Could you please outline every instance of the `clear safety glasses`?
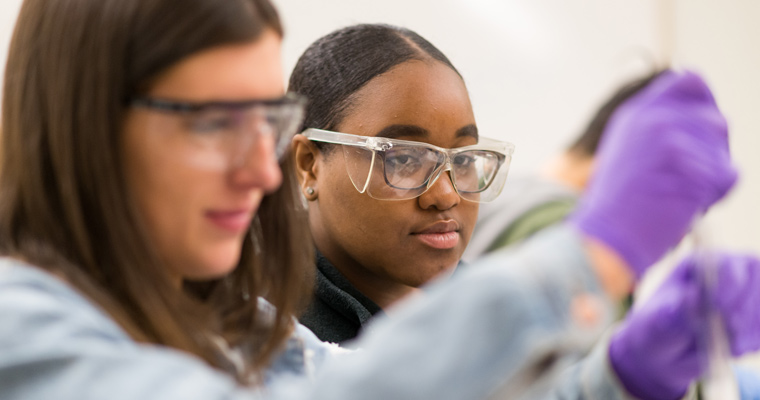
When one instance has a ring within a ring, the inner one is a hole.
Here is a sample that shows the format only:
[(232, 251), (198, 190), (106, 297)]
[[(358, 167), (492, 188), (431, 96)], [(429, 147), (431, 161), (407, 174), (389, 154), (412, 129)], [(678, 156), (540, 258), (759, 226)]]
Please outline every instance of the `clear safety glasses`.
[(149, 128), (168, 134), (175, 134), (181, 138), (209, 163), (222, 163), (238, 165), (243, 162), (254, 144), (269, 144), (273, 149), (278, 160), (284, 155), (303, 118), (306, 100), (301, 96), (290, 93), (278, 99), (266, 100), (252, 100), (236, 102), (210, 102), (196, 103), (146, 97), (133, 99), (131, 103), (133, 107), (150, 109), (157, 112), (150, 117)]
[(489, 202), (496, 198), (503, 188), (507, 175), (514, 148), (513, 144), (480, 137), (478, 144), (452, 149), (442, 148), (426, 143), (378, 137), (369, 137), (315, 129), (308, 129), (301, 133), (310, 140), (341, 145), (349, 178), (358, 191), (379, 200), (402, 200), (416, 198), (428, 190), (445, 171), (449, 171), (454, 188), (463, 199), (475, 202)]

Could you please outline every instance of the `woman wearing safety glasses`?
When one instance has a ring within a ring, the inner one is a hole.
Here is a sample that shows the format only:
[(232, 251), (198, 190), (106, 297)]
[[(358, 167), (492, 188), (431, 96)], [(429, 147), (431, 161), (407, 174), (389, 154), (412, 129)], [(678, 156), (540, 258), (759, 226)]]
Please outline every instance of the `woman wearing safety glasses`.
[[(300, 320), (322, 339), (350, 346), (363, 344), (348, 342), (375, 316), (434, 277), (452, 273), (472, 233), (479, 204), (493, 200), (503, 188), (514, 147), (510, 144), (480, 137), (463, 80), (445, 56), (424, 38), (406, 29), (385, 25), (357, 25), (338, 30), (316, 41), (303, 53), (290, 78), (290, 90), (310, 97), (302, 134), (294, 138), (294, 154), (302, 192), (309, 203), (310, 222), (317, 250), (318, 279), (314, 301)], [(695, 294), (687, 282), (693, 283), (695, 260), (686, 261), (651, 302), (632, 313), (615, 336), (601, 341), (591, 357), (572, 371), (561, 395), (575, 398), (578, 386), (587, 387), (600, 398), (616, 398), (612, 392), (604, 393), (605, 366), (610, 365), (629, 392), (642, 398), (665, 399), (679, 396), (702, 369), (698, 342), (704, 335), (694, 331)], [(638, 246), (648, 247), (665, 238), (675, 244), (690, 223), (684, 212), (692, 207), (670, 200), (672, 193), (691, 192), (688, 182), (699, 174), (665, 184), (641, 181), (635, 193), (620, 193), (622, 178), (646, 170), (646, 160), (653, 160), (644, 139), (671, 130), (646, 114), (638, 116), (640, 123), (654, 125), (647, 134), (631, 131), (630, 142), (612, 144), (626, 153), (600, 163), (605, 171), (591, 194), (571, 218), (574, 224), (605, 236), (617, 228), (630, 227), (634, 232), (626, 238), (614, 234), (601, 240), (618, 245), (638, 276), (669, 246), (640, 258)], [(741, 315), (749, 318), (743, 326), (734, 330), (755, 337), (754, 344), (734, 351), (737, 355), (757, 346), (758, 319), (746, 311), (758, 296), (751, 296), (723, 309), (728, 320)], [(634, 104), (647, 107), (678, 105), (667, 95), (666, 82), (680, 79), (670, 71)], [(755, 281), (760, 280), (757, 260), (741, 258), (721, 260), (734, 266), (724, 279), (734, 282), (746, 273)], [(636, 200), (644, 193), (658, 193), (647, 216), (643, 217), (622, 204), (645, 204)], [(573, 264), (561, 245), (546, 241), (544, 251), (554, 253), (558, 264)], [(716, 152), (709, 163), (728, 155), (720, 133), (709, 146)], [(695, 99), (715, 105), (711, 97), (699, 91), (707, 88), (697, 78)], [(707, 115), (697, 118), (718, 131), (723, 117)], [(528, 258), (515, 268), (531, 270), (534, 260)], [(723, 184), (733, 181), (732, 173), (724, 169)], [(675, 133), (654, 140), (678, 140)], [(499, 264), (499, 256), (494, 256), (484, 264)], [(637, 106), (621, 106), (623, 115)], [(472, 335), (483, 327), (470, 325)], [(691, 350), (673, 353), (673, 349), (685, 347)], [(672, 91), (673, 98), (690, 98)], [(729, 283), (722, 293), (730, 297)], [(610, 135), (619, 134), (612, 123)], [(694, 158), (685, 162), (695, 168)]]
[[(534, 247), (464, 273), (408, 307), (378, 334), (365, 338), (364, 351), (342, 357), (293, 319), (309, 284), (312, 256), (304, 212), (292, 175), (281, 173), (277, 160), (298, 124), (303, 102), (284, 94), (280, 57), (281, 26), (274, 8), (264, 0), (25, 0), (16, 25), (4, 81), (0, 181), (0, 393), (2, 400), (38, 399), (187, 400), (242, 399), (477, 399), (531, 388), (521, 377), (572, 349), (565, 336), (575, 321), (567, 307), (575, 294), (616, 293), (606, 276), (627, 267), (603, 260), (604, 248), (584, 242), (584, 238), (605, 237), (592, 229), (536, 241)], [(706, 140), (720, 149), (726, 142), (721, 130), (711, 125), (685, 128), (678, 148), (655, 136), (647, 144), (651, 157), (641, 161), (642, 172), (618, 180), (619, 187), (632, 189), (638, 179), (663, 184), (695, 171), (685, 187), (711, 191), (711, 196), (687, 195), (681, 203), (688, 213), (712, 203), (729, 188), (734, 174), (725, 157), (713, 158), (715, 146), (689, 147)], [(698, 113), (678, 100), (662, 109), (670, 123), (684, 122), (677, 109), (691, 116), (716, 115), (709, 105)], [(665, 99), (684, 93), (701, 81), (674, 75), (665, 85)], [(537, 281), (508, 266), (531, 260), (531, 272), (546, 273), (548, 279)], [(714, 175), (683, 168), (680, 157), (704, 161)], [(633, 215), (643, 216), (652, 193), (644, 191), (631, 206)], [(613, 136), (624, 146), (635, 124), (625, 123)], [(560, 244), (571, 258), (557, 260), (546, 253)], [(661, 241), (635, 247), (636, 254), (660, 250)], [(456, 168), (456, 152), (444, 152), (447, 167)], [(473, 144), (471, 131), (463, 133), (462, 145)], [(590, 213), (579, 221), (593, 221), (606, 214)], [(632, 104), (632, 116), (651, 109)], [(645, 168), (653, 163), (674, 176)], [(662, 226), (679, 226), (678, 220), (664, 219)], [(622, 394), (613, 382), (600, 386)], [(629, 229), (612, 227), (611, 232), (624, 235)], [(612, 148), (610, 155), (620, 157), (626, 153)], [(441, 141), (440, 148), (459, 147)], [(392, 181), (409, 191), (402, 180)]]
[[(368, 319), (437, 276), (450, 274), (458, 263), (467, 245), (477, 219), (478, 203), (493, 200), (503, 188), (514, 148), (512, 144), (480, 137), (464, 82), (449, 60), (433, 45), (412, 31), (383, 25), (361, 25), (343, 29), (317, 41), (301, 57), (290, 78), (290, 90), (308, 96), (311, 100), (305, 125), (308, 129), (294, 141), (294, 153), (303, 193), (308, 201), (311, 226), (317, 248), (318, 280), (316, 298), (301, 320), (323, 340), (342, 343), (353, 338)], [(326, 65), (348, 65), (354, 72), (341, 80)]]

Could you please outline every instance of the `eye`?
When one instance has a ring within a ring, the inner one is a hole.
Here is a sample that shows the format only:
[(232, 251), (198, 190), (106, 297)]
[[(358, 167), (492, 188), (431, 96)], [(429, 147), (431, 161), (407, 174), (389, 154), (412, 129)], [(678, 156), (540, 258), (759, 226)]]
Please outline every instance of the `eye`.
[(472, 166), (475, 162), (475, 156), (471, 154), (466, 153), (462, 153), (455, 156), (453, 162), (457, 167), (464, 168), (468, 168)]
[(215, 110), (206, 110), (196, 112), (188, 116), (187, 121), (187, 127), (191, 132), (203, 134), (219, 133), (233, 131), (239, 123), (239, 117), (234, 113), (229, 111)]
[(395, 154), (390, 157), (386, 158), (387, 162), (397, 167), (408, 166), (415, 162), (414, 158), (407, 154)]
[(410, 173), (416, 171), (420, 166), (419, 156), (412, 150), (392, 150), (387, 152), (386, 153), (385, 160), (387, 168), (388, 168), (398, 173), (399, 172)]

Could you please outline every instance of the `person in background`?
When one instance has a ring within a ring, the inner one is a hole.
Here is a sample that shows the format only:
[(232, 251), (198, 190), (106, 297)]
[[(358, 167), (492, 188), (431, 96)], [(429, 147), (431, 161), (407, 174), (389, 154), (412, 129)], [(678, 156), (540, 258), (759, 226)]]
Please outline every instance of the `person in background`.
[[(543, 170), (541, 175), (517, 177), (512, 177), (499, 197), (492, 202), (481, 206), (478, 220), (469, 245), (463, 256), (463, 261), (472, 262), (489, 253), (521, 243), (542, 230), (558, 225), (571, 213), (593, 176), (595, 165), (595, 157), (604, 133), (616, 110), (642, 91), (666, 71), (659, 70), (624, 83), (600, 106), (580, 136), (561, 154), (550, 162)], [(627, 352), (647, 364), (646, 359), (658, 353), (653, 348), (665, 353), (664, 347), (683, 347), (685, 343), (694, 343), (694, 341), (685, 341), (679, 344), (675, 341), (646, 340), (654, 335), (666, 337), (664, 333), (646, 333), (630, 328), (637, 325), (643, 311), (636, 310), (618, 334), (623, 338), (613, 343), (638, 341), (635, 349), (620, 350), (624, 345), (616, 345), (613, 349), (618, 359), (637, 359), (623, 354)], [(755, 371), (736, 366), (743, 399), (760, 398), (760, 392), (752, 381), (760, 381)], [(633, 304), (634, 298), (632, 292), (622, 301), (617, 314), (623, 319)], [(665, 398), (656, 393), (660, 388), (651, 388), (649, 394), (642, 398)], [(673, 369), (685, 367), (686, 363), (676, 364), (671, 360)], [(670, 289), (664, 287), (657, 290), (663, 293)], [(697, 279), (693, 270), (689, 279)], [(644, 304), (641, 308), (646, 309), (653, 306)], [(671, 327), (673, 332), (677, 332), (680, 328)], [(656, 367), (651, 371), (660, 371)]]
[(525, 176), (512, 176), (504, 191), (492, 202), (481, 206), (477, 223), (468, 246), (462, 258), (467, 262), (471, 262), (489, 252), (521, 242), (538, 231), (557, 224), (570, 214), (577, 202), (579, 197), (586, 188), (594, 170), (594, 158), (606, 127), (615, 110), (631, 97), (647, 87), (662, 71), (659, 70), (624, 83), (600, 106), (583, 131), (565, 151), (549, 161), (540, 174)]
[[(235, 383), (260, 382), (296, 329), (292, 317), (303, 304), (311, 278), (312, 251), (301, 244), (311, 236), (301, 228), (305, 215), (289, 174), (282, 176), (278, 163), (303, 114), (303, 100), (285, 95), (280, 57), (282, 26), (274, 7), (266, 0), (211, 1), (27, 0), (22, 4), (9, 54), (3, 97), (2, 171), (0, 177), (0, 252), (3, 256), (0, 344), (3, 397), (72, 397), (76, 387), (118, 391), (129, 386), (118, 369), (132, 370), (153, 357), (155, 364), (138, 372), (170, 386), (202, 365), (228, 377), (215, 387), (200, 390), (196, 397), (214, 390), (235, 390)], [(33, 382), (50, 369), (57, 371), (45, 387), (34, 388)], [(26, 370), (32, 375), (19, 390), (9, 378)], [(117, 396), (136, 398), (149, 389), (138, 386)], [(227, 354), (227, 347), (247, 350), (236, 356)], [(96, 373), (103, 383), (90, 382)]]
[[(726, 193), (736, 177), (726, 153), (725, 128), (702, 80), (691, 74), (671, 74), (642, 102), (630, 104), (610, 143), (607, 169), (619, 172), (613, 191), (604, 177), (592, 193), (609, 192), (616, 206), (627, 206), (630, 218), (605, 226), (610, 209), (592, 194), (592, 206), (559, 230), (536, 238), (520, 252), (501, 256), (441, 283), (427, 295), (402, 306), (393, 320), (380, 321), (362, 341), (363, 352), (340, 356), (293, 319), (307, 285), (312, 256), (304, 216), (291, 176), (282, 174), (278, 162), (300, 120), (302, 101), (284, 94), (280, 57), (281, 28), (274, 8), (265, 0), (55, 0), (25, 0), (18, 17), (4, 80), (0, 182), (0, 382), (3, 399), (356, 399), (479, 399), (527, 380), (518, 379), (548, 344), (570, 344), (581, 319), (599, 328), (604, 318), (579, 319), (568, 305), (579, 296), (614, 297), (629, 276), (642, 274), (649, 259), (661, 255), (688, 226), (682, 220), (706, 209)], [(757, 326), (749, 326), (754, 308), (719, 308), (746, 323), (729, 334), (740, 350), (755, 347)], [(626, 392), (614, 379), (612, 368), (601, 368), (594, 394), (576, 386), (574, 398), (587, 398), (603, 392), (622, 399)], [(649, 188), (676, 186), (682, 195), (671, 199), (682, 213), (648, 218), (663, 199)], [(719, 264), (722, 275), (751, 271), (751, 259), (734, 255)], [(634, 131), (648, 137), (647, 158), (630, 151)], [(744, 279), (721, 281), (722, 293), (743, 290), (757, 281)], [(622, 167), (627, 156), (637, 158), (639, 170)], [(656, 135), (653, 123), (675, 133), (673, 137)], [(674, 286), (676, 293), (689, 293), (688, 284)], [(713, 118), (696, 125), (686, 123), (704, 117)], [(515, 265), (531, 265), (522, 272)]]

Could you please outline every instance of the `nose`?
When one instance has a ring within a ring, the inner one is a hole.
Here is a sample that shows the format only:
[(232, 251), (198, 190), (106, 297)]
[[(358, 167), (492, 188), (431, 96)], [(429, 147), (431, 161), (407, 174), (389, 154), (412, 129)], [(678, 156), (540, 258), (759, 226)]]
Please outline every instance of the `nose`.
[(450, 170), (443, 170), (436, 179), (436, 180), (428, 190), (418, 197), (419, 206), (423, 209), (436, 209), (442, 211), (450, 209), (456, 206), (461, 202), (461, 198), (454, 187), (450, 174)]
[(272, 135), (256, 135), (248, 145), (236, 150), (239, 152), (236, 156), (232, 158), (231, 172), (233, 185), (241, 189), (249, 189), (258, 188), (262, 189), (267, 193), (275, 191), (280, 185), (282, 181), (282, 174), (277, 157), (275, 153), (275, 141)]

